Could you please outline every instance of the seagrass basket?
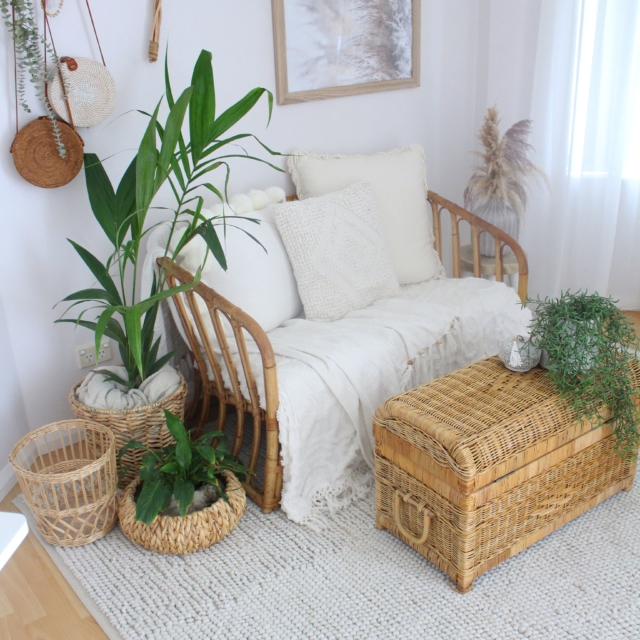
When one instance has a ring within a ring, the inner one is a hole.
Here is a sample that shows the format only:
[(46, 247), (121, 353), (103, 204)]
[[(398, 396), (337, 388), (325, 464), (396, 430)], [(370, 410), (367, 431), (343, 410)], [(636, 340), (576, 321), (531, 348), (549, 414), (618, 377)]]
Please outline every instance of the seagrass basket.
[[(173, 394), (155, 403), (132, 409), (118, 410), (101, 409), (82, 404), (77, 398), (76, 393), (82, 381), (81, 379), (72, 389), (69, 396), (71, 407), (75, 415), (80, 418), (94, 421), (108, 427), (114, 433), (117, 452), (131, 440), (137, 440), (151, 449), (160, 449), (173, 443), (173, 438), (167, 428), (163, 411), (168, 410), (182, 420), (184, 416), (184, 412), (187, 384), (180, 373), (180, 386)], [(142, 450), (129, 450), (117, 462), (119, 475), (124, 469), (124, 474), (118, 486), (124, 489), (135, 479), (142, 459), (146, 452)]]
[(220, 499), (211, 506), (183, 517), (177, 516), (157, 516), (150, 526), (135, 520), (136, 505), (134, 498), (140, 479), (135, 480), (126, 489), (120, 499), (119, 512), (119, 521), (123, 532), (129, 540), (149, 550), (165, 554), (186, 554), (210, 547), (233, 531), (246, 509), (246, 493), (240, 482), (232, 472), (226, 470), (221, 472), (225, 479), (229, 503)]
[(38, 529), (46, 541), (52, 544), (68, 547), (83, 545), (101, 538), (113, 528), (117, 514), (117, 483), (115, 438), (109, 429), (99, 424), (84, 420), (68, 420), (50, 424), (29, 433), (14, 446), (9, 457), (26, 501), (35, 517)]

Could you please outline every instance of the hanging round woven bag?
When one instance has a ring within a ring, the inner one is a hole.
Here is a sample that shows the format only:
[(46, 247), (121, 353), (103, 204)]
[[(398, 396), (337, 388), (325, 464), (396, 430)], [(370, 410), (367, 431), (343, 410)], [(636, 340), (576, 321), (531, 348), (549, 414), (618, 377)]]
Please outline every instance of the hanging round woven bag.
[(64, 159), (60, 156), (57, 146), (51, 121), (48, 117), (43, 116), (27, 124), (16, 134), (11, 149), (15, 165), (18, 172), (24, 179), (36, 186), (44, 188), (54, 188), (62, 186), (70, 182), (79, 172), (83, 164), (83, 140), (75, 130), (65, 122), (58, 121), (61, 139), (66, 152)]
[[(104, 64), (89, 58), (79, 57), (75, 58), (61, 57), (59, 67), (60, 73), (54, 75), (54, 79), (48, 86), (48, 95), (51, 105), (56, 113), (65, 120), (71, 122), (77, 127), (90, 127), (98, 124), (106, 119), (114, 108), (117, 94), (114, 80)], [(67, 96), (71, 110), (72, 120), (69, 116), (60, 74), (63, 76)]]

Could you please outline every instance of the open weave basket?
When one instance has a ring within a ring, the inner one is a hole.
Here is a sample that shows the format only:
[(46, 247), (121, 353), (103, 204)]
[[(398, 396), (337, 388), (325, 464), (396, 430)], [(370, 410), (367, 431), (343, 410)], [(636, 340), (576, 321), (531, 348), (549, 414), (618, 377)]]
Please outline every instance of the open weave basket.
[[(185, 400), (187, 392), (187, 385), (180, 372), (180, 386), (173, 394), (155, 403), (132, 409), (116, 410), (101, 409), (82, 404), (77, 398), (76, 394), (82, 379), (72, 388), (69, 397), (72, 410), (77, 417), (94, 421), (108, 427), (114, 433), (117, 452), (132, 439), (140, 442), (151, 449), (160, 449), (173, 443), (173, 438), (167, 428), (163, 411), (168, 410), (182, 420), (184, 416)], [(119, 488), (126, 488), (136, 477), (142, 458), (146, 452), (142, 450), (128, 450), (118, 462), (118, 475), (124, 468), (126, 472), (119, 484)]]
[(136, 505), (134, 496), (140, 480), (138, 479), (130, 484), (121, 496), (119, 508), (119, 522), (124, 533), (129, 540), (149, 550), (165, 554), (184, 554), (208, 548), (233, 531), (246, 509), (246, 494), (240, 482), (232, 472), (226, 470), (221, 472), (225, 479), (229, 504), (221, 498), (209, 507), (189, 514), (183, 518), (179, 516), (157, 516), (150, 526), (135, 520)]
[(86, 420), (68, 420), (47, 425), (26, 435), (12, 449), (9, 459), (17, 477), (25, 499), (35, 517), (38, 528), (45, 540), (56, 545), (71, 547), (89, 543), (102, 537), (113, 528), (116, 520), (117, 508), (116, 490), (117, 486), (115, 440), (110, 430), (103, 426)]

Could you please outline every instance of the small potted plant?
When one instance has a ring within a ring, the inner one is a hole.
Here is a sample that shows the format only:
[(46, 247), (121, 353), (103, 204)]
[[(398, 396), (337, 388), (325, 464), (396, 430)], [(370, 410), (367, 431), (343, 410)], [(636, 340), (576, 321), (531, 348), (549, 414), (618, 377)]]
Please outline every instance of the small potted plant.
[(638, 393), (640, 369), (633, 353), (638, 347), (638, 338), (632, 326), (612, 299), (584, 292), (572, 293), (568, 291), (556, 299), (533, 300), (537, 307), (531, 329), (530, 341), (545, 352), (546, 364), (554, 387), (580, 417), (599, 419), (610, 417), (614, 422), (614, 432), (620, 452), (626, 456), (636, 454), (640, 439), (638, 431), (639, 413), (634, 401)]
[(175, 442), (160, 450), (151, 450), (139, 442), (132, 440), (120, 451), (120, 456), (130, 449), (145, 451), (137, 478), (124, 491), (119, 504), (119, 521), (124, 534), (133, 542), (153, 551), (168, 554), (185, 554), (209, 547), (230, 533), (236, 526), (246, 507), (246, 495), (239, 478), (244, 478), (251, 472), (235, 459), (227, 449), (226, 438), (222, 432), (210, 432), (192, 441), (180, 418), (165, 410), (166, 424)]

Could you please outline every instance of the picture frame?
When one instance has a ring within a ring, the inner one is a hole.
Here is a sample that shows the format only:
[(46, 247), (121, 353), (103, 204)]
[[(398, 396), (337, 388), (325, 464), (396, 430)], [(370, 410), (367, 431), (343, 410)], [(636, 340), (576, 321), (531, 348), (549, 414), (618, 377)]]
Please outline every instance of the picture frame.
[[(420, 86), (420, 0), (300, 0), (272, 0), (277, 103), (283, 105)], [(391, 12), (393, 20), (380, 20), (380, 12)]]

